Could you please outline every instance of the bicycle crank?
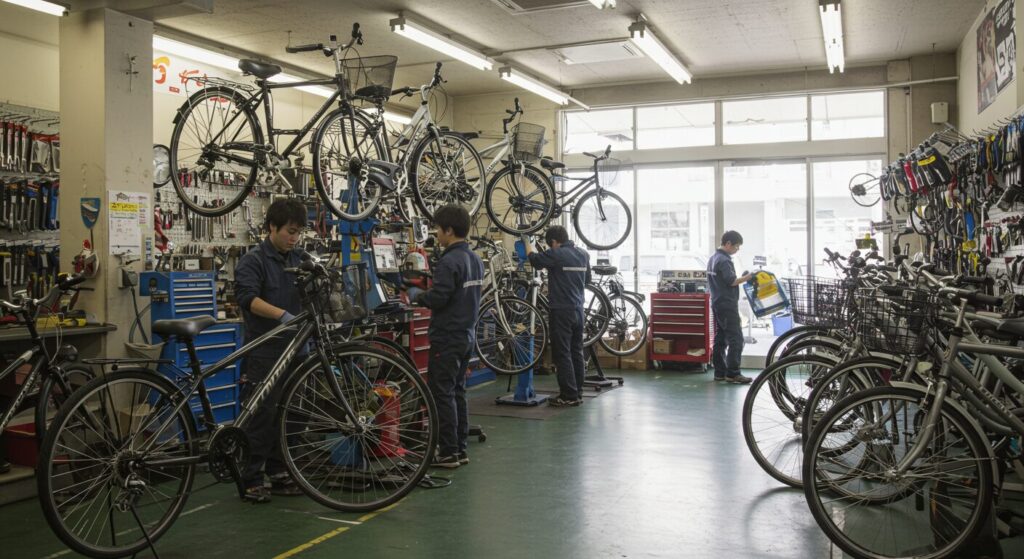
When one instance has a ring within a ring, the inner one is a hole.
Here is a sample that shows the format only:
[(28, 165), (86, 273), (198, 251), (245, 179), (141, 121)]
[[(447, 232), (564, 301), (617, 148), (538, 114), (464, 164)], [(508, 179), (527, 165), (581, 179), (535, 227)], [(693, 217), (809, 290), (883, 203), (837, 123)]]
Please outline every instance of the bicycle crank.
[(209, 443), (209, 453), (208, 453), (210, 472), (218, 482), (235, 482), (235, 472), (247, 464), (250, 456), (250, 444), (247, 435), (239, 428), (232, 426), (222, 426), (214, 433)]

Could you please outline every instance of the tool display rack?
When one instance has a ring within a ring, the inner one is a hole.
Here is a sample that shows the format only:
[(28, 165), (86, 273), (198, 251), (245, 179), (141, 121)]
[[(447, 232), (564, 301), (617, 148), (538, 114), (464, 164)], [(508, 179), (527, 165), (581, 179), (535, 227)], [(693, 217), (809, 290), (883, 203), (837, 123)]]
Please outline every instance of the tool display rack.
[[(151, 296), (151, 317), (153, 321), (164, 319), (178, 319), (204, 315), (217, 316), (215, 272), (211, 271), (195, 272), (143, 272), (140, 284), (142, 294)], [(229, 423), (235, 419), (240, 411), (239, 384), (241, 360), (209, 378), (205, 382), (215, 419), (220, 423)], [(242, 324), (225, 322), (210, 327), (197, 335), (194, 341), (197, 355), (203, 367), (215, 363), (238, 349), (242, 341)], [(161, 358), (171, 360), (181, 371), (190, 371), (189, 358), (186, 345), (179, 341), (167, 341), (154, 333), (154, 343), (167, 342), (162, 351)], [(178, 381), (181, 374), (175, 367), (162, 365), (157, 370), (173, 381)], [(202, 409), (198, 397), (193, 397), (189, 404), (197, 417), (201, 415)]]
[[(648, 332), (648, 356), (651, 361), (695, 363), (702, 364), (705, 370), (711, 358), (713, 323), (713, 318), (710, 308), (710, 295), (702, 293), (652, 293), (650, 325)], [(667, 339), (672, 349), (667, 353), (655, 353), (654, 338)], [(689, 355), (688, 351), (702, 349), (703, 355)]]

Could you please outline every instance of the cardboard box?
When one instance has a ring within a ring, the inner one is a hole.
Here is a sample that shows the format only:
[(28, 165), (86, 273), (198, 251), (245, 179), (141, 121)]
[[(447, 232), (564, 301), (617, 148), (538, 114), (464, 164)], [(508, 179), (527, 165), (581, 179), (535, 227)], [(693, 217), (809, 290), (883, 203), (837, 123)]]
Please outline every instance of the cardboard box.
[(665, 355), (668, 354), (672, 354), (672, 341), (670, 340), (659, 338), (653, 338), (652, 353)]
[(623, 356), (620, 360), (622, 369), (628, 370), (645, 371), (649, 369), (647, 358), (647, 345), (645, 341), (634, 354), (627, 356)]
[[(611, 369), (618, 369), (621, 367), (620, 358), (607, 352), (602, 345), (598, 343), (594, 347), (600, 364), (602, 368)], [(604, 338), (604, 342), (610, 347), (617, 347), (618, 341), (611, 338)]]

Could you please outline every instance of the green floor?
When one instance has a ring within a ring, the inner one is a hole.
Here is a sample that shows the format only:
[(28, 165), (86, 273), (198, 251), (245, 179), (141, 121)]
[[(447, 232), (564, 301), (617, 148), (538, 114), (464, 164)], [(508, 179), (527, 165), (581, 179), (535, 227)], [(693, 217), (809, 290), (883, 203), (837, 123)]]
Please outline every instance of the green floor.
[[(668, 372), (625, 372), (625, 386), (545, 421), (477, 416), (488, 436), (486, 443), (471, 442), (469, 465), (449, 473), (454, 483), (445, 489), (417, 490), (391, 509), (368, 516), (332, 513), (304, 497), (277, 498), (270, 505), (256, 506), (239, 503), (230, 486), (218, 485), (192, 496), (182, 517), (157, 546), (162, 559), (225, 557), (250, 559), (275, 557), (322, 558), (428, 557), (491, 558), (800, 557), (831, 557), (832, 550), (810, 516), (800, 492), (783, 488), (758, 468), (743, 443), (739, 418), (746, 387), (711, 382), (711, 376)], [(49, 531), (35, 500), (0, 508), (0, 555), (6, 558), (72, 557)], [(502, 394), (505, 383), (493, 383), (473, 390)]]

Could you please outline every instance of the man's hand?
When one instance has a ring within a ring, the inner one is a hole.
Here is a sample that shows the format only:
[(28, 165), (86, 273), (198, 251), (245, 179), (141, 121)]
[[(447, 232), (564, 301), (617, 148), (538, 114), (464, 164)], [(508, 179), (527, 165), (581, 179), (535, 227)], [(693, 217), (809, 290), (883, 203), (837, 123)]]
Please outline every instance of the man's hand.
[(520, 241), (523, 243), (526, 254), (529, 255), (535, 252), (534, 244), (530, 236), (524, 234), (520, 236)]
[(290, 313), (291, 312), (285, 311), (280, 317), (279, 319), (278, 319), (280, 323), (284, 324), (295, 318), (295, 316)]
[(410, 304), (415, 303), (419, 296), (424, 293), (424, 290), (419, 288), (410, 286), (406, 291)]

